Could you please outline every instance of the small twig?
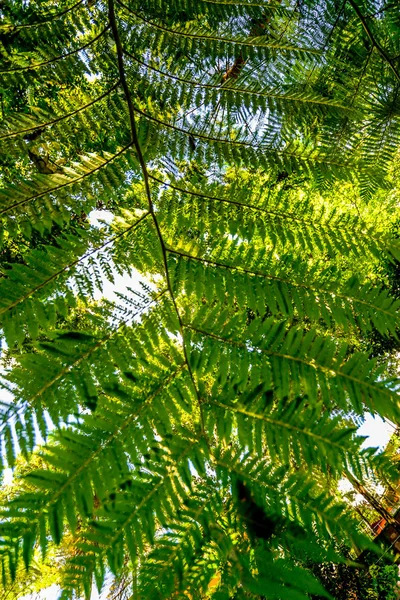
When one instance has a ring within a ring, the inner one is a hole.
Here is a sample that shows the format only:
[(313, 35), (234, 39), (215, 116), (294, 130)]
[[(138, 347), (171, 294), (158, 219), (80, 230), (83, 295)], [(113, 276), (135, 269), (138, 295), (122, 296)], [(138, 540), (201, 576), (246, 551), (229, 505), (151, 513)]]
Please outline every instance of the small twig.
[(360, 20), (365, 31), (372, 44), (377, 50), (382, 57), (388, 64), (393, 72), (396, 78), (400, 82), (400, 76), (398, 72), (391, 59), (385, 50), (375, 38), (368, 24), (366, 18), (362, 14), (358, 6), (354, 0), (348, 0), (350, 4)]
[(159, 241), (163, 260), (166, 282), (170, 297), (177, 317), (182, 343), (182, 350), (187, 368), (197, 399), (200, 415), (203, 436), (207, 439), (200, 395), (196, 384), (190, 363), (184, 335), (184, 325), (180, 314), (172, 287), (168, 265), (167, 256), (167, 250), (154, 208), (149, 182), (149, 176), (146, 164), (138, 138), (135, 117), (135, 111), (126, 77), (123, 57), (124, 52), (118, 30), (116, 18), (114, 0), (108, 0), (109, 16), (110, 25), (116, 46), (118, 67), (121, 83), (125, 96), (127, 102), (131, 128), (132, 144), (136, 150), (139, 163), (142, 170), (149, 211), (155, 227)]

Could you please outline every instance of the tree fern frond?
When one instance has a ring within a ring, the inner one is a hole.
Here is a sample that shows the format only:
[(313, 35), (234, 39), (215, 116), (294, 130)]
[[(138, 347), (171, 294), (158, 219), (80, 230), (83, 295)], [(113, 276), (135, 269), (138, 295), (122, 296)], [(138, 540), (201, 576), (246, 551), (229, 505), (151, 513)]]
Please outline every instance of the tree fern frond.
[[(242, 188), (233, 188), (222, 186), (214, 186), (208, 191), (189, 187), (183, 187), (181, 182), (174, 182), (172, 173), (168, 173), (170, 181), (162, 179), (149, 172), (149, 179), (161, 185), (159, 204), (169, 212), (179, 211), (179, 227), (186, 222), (188, 227), (195, 227), (203, 231), (216, 230), (217, 227), (234, 235), (239, 232), (242, 239), (252, 238), (257, 228), (265, 240), (269, 236), (274, 247), (279, 239), (284, 247), (295, 239), (303, 248), (312, 251), (316, 248), (325, 247), (330, 254), (351, 252), (357, 255), (364, 253), (368, 256), (380, 256), (383, 251), (396, 256), (400, 249), (396, 239), (380, 235), (376, 228), (368, 229), (359, 223), (359, 218), (313, 211), (310, 202), (298, 201), (294, 195), (289, 209), (287, 202), (287, 195), (283, 195), (284, 203), (280, 203), (281, 192), (273, 192), (273, 184), (266, 193), (256, 198), (252, 198), (252, 189), (247, 185)], [(171, 230), (178, 219), (176, 219), (164, 224)], [(223, 208), (225, 204), (234, 207), (231, 212)], [(250, 233), (245, 232), (247, 223), (250, 228)], [(263, 224), (268, 222), (268, 228)]]
[[(35, 529), (34, 525), (44, 518), (52, 519), (51, 512), (54, 506), (64, 504), (69, 525), (75, 530), (77, 518), (87, 519), (94, 512), (92, 484), (98, 484), (94, 488), (95, 492), (102, 501), (107, 501), (106, 492), (111, 493), (130, 472), (129, 463), (121, 461), (129, 448), (130, 460), (138, 460), (138, 455), (145, 453), (148, 447), (146, 437), (148, 430), (144, 431), (134, 425), (140, 414), (154, 399), (172, 378), (168, 377), (149, 397), (138, 404), (137, 410), (133, 412), (122, 406), (113, 409), (111, 403), (106, 404), (105, 411), (98, 414), (94, 431), (92, 418), (88, 417), (76, 431), (65, 431), (54, 437), (51, 444), (42, 454), (43, 461), (49, 468), (30, 472), (25, 478), (31, 488), (26, 497), (32, 504), (31, 515), (26, 512), (20, 525), (23, 532), (27, 527)], [(9, 507), (12, 514), (16, 505), (24, 502), (24, 496), (15, 499)], [(108, 465), (105, 474), (101, 471), (99, 459)], [(62, 536), (63, 524), (62, 518), (58, 524), (58, 531)], [(135, 442), (131, 437), (135, 431)], [(114, 482), (110, 479), (112, 472)], [(175, 376), (181, 371), (177, 369)], [(82, 493), (83, 500), (78, 497)], [(108, 484), (103, 483), (107, 478)]]
[[(185, 583), (191, 569), (197, 565), (201, 556), (205, 553), (212, 542), (212, 536), (223, 535), (223, 531), (219, 528), (216, 517), (220, 509), (220, 493), (209, 486), (209, 492), (206, 496), (200, 489), (196, 494), (192, 494), (189, 505), (183, 506), (179, 513), (179, 522), (169, 524), (168, 530), (163, 533), (157, 541), (154, 550), (147, 556), (141, 571), (140, 584), (141, 593), (147, 598), (160, 597), (168, 597), (171, 593), (185, 589)], [(200, 568), (197, 583), (206, 594), (209, 581), (218, 569), (219, 562), (214, 554), (214, 561), (210, 560), (205, 574)]]
[[(245, 461), (229, 449), (215, 452), (213, 461), (222, 479), (229, 485), (233, 474), (252, 484), (254, 491), (261, 486), (265, 486), (267, 503), (279, 514), (289, 519), (298, 518), (307, 529), (315, 527), (322, 538), (329, 537), (331, 532), (340, 530), (345, 531), (347, 535), (354, 536), (352, 540), (360, 546), (367, 542), (363, 535), (358, 534), (353, 527), (351, 514), (344, 503), (335, 503), (329, 493), (316, 483), (315, 479), (311, 479), (308, 472), (291, 473), (286, 467), (275, 470), (269, 462), (261, 463), (252, 456), (248, 456)], [(263, 497), (261, 492), (257, 497)]]
[(16, 30), (29, 28), (36, 27), (41, 27), (47, 22), (52, 22), (56, 19), (61, 17), (70, 12), (83, 5), (84, 7), (84, 0), (79, 0), (71, 6), (57, 13), (53, 13), (46, 16), (36, 22), (23, 24), (5, 23), (1, 25), (1, 28), (8, 29), (11, 27)]
[[(129, 234), (149, 215), (145, 213), (131, 225), (94, 248), (84, 253), (88, 246), (89, 235), (85, 241), (82, 230), (80, 240), (72, 238), (59, 242), (60, 249), (47, 247), (45, 252), (33, 251), (27, 259), (27, 265), (15, 265), (10, 269), (6, 271), (6, 276), (0, 285), (2, 299), (0, 303), (0, 320), (7, 343), (12, 346), (15, 341), (22, 341), (25, 334), (25, 327), (33, 339), (37, 337), (40, 326), (45, 329), (54, 327), (57, 311), (65, 316), (70, 302), (74, 305), (76, 301), (73, 292), (73, 288), (68, 279), (63, 286), (60, 279), (72, 278), (75, 267), (112, 244), (122, 236)], [(50, 290), (57, 293), (44, 304), (41, 296), (51, 294)], [(24, 285), (20, 284), (20, 280), (24, 281)], [(59, 266), (66, 262), (63, 267)]]
[[(2, 215), (26, 205), (55, 192), (59, 192), (65, 188), (76, 185), (105, 167), (109, 166), (120, 157), (124, 155), (131, 145), (131, 143), (118, 150), (114, 155), (110, 155), (105, 158), (98, 156), (90, 156), (83, 158), (81, 164), (77, 164), (74, 169), (68, 172), (64, 175), (59, 174), (55, 175), (46, 175), (38, 176), (35, 181), (31, 181), (29, 185), (21, 186), (18, 190), (11, 188), (1, 190), (1, 197), (5, 205), (0, 211), (1, 216)], [(36, 187), (38, 189), (35, 194), (28, 195), (29, 191)], [(48, 182), (50, 176), (54, 186), (42, 185)], [(85, 209), (90, 210), (94, 205), (86, 204)], [(67, 198), (74, 204), (72, 195)], [(30, 215), (34, 222), (34, 215)], [(79, 199), (80, 206), (82, 206), (81, 200)], [(15, 197), (20, 198), (15, 201)]]
[[(256, 403), (248, 405), (248, 399), (242, 394), (237, 401), (226, 396), (223, 390), (221, 396), (224, 400), (212, 399), (206, 401), (209, 406), (208, 414), (213, 413), (211, 417), (213, 426), (220, 430), (224, 429), (225, 442), (229, 443), (232, 429), (236, 431), (245, 449), (248, 444), (255, 454), (261, 456), (269, 451), (272, 460), (279, 460), (286, 464), (311, 464), (322, 459), (320, 466), (323, 470), (327, 464), (340, 477), (349, 459), (355, 472), (363, 473), (363, 464), (358, 450), (363, 440), (352, 439), (355, 428), (338, 427), (340, 419), (321, 414), (321, 407), (308, 404), (307, 399), (298, 399), (292, 403), (282, 402), (270, 409), (262, 407), (264, 401), (260, 392)], [(258, 390), (249, 392), (248, 397), (253, 396)], [(310, 422), (314, 423), (311, 431), (308, 427)], [(229, 411), (234, 417), (228, 418)], [(227, 425), (231, 419), (230, 429)]]
[(364, 29), (373, 45), (377, 50), (390, 67), (392, 71), (399, 83), (400, 83), (400, 75), (395, 66), (393, 62), (384, 49), (378, 42), (373, 35), (369, 26), (367, 20), (361, 11), (357, 3), (353, 0), (349, 0), (349, 4), (351, 5), (361, 22)]
[[(285, 276), (284, 268), (281, 276), (276, 267), (273, 274), (257, 271), (206, 258), (200, 258), (181, 251), (168, 248), (169, 254), (186, 259), (184, 263), (180, 261), (175, 263), (176, 278), (190, 294), (190, 289), (195, 287), (198, 302), (206, 300), (211, 303), (217, 298), (231, 295), (232, 300), (245, 296), (248, 307), (258, 311), (262, 315), (268, 311), (288, 317), (296, 316), (309, 321), (319, 321), (324, 320), (327, 327), (336, 326), (359, 327), (366, 332), (374, 326), (383, 335), (396, 333), (398, 326), (398, 311), (400, 304), (385, 291), (376, 289), (367, 284), (362, 285), (353, 277), (347, 282), (330, 280), (331, 288), (327, 289), (323, 282), (314, 281), (307, 265), (299, 265), (296, 278)], [(208, 271), (207, 266), (229, 271), (221, 277)], [(190, 261), (199, 262), (203, 269), (191, 267)], [(264, 279), (270, 283), (257, 283), (256, 278)], [(218, 293), (214, 285), (218, 285)]]
[[(128, 380), (131, 376), (132, 360), (127, 350), (132, 344), (135, 349), (135, 360), (141, 367), (151, 365), (156, 374), (159, 370), (159, 363), (155, 364), (147, 355), (148, 340), (144, 337), (141, 341), (141, 346), (135, 343), (135, 336), (130, 340), (131, 329), (123, 322), (100, 339), (93, 335), (58, 332), (64, 348), (60, 351), (56, 344), (45, 343), (41, 346), (42, 352), (23, 356), (20, 365), (8, 378), (14, 398), (13, 403), (5, 405), (1, 420), (5, 436), (9, 436), (9, 445), (8, 462), (12, 467), (15, 457), (13, 438), (15, 432), (20, 448), (27, 447), (36, 440), (36, 430), (32, 424), (34, 419), (43, 438), (47, 438), (49, 427), (49, 417), (56, 425), (62, 418), (66, 418), (71, 410), (76, 414), (79, 410), (79, 403), (85, 408), (95, 409), (100, 395), (99, 385), (101, 381), (108, 389), (112, 382), (118, 387), (115, 370), (115, 360), (124, 373), (128, 373)], [(33, 387), (30, 386), (31, 369), (36, 369), (38, 365), (43, 369), (42, 374)], [(93, 371), (90, 362), (94, 353), (99, 353), (103, 364), (101, 368)], [(150, 303), (146, 302), (136, 310), (136, 316), (145, 311)], [(57, 407), (52, 405), (52, 398), (57, 397)], [(17, 418), (17, 425), (11, 426), (12, 418)], [(161, 292), (152, 301), (157, 301), (165, 292)], [(159, 410), (165, 413), (162, 405)], [(19, 417), (23, 410), (24, 418)], [(125, 350), (120, 349), (123, 342)]]
[[(0, 134), (0, 140), (14, 137), (20, 135), (25, 134), (54, 125), (59, 122), (74, 116), (80, 112), (85, 110), (91, 107), (111, 94), (115, 90), (116, 90), (120, 82), (117, 82), (103, 93), (89, 102), (76, 108), (67, 114), (60, 116), (53, 116), (46, 111), (36, 109), (34, 115), (25, 115), (17, 114), (10, 117), (4, 125), (4, 133)], [(20, 128), (9, 131), (11, 124)], [(37, 120), (42, 116), (47, 120), (41, 121)]]
[[(339, 161), (335, 155), (324, 150), (300, 147), (294, 143), (281, 144), (277, 147), (272, 144), (273, 139), (262, 140), (256, 147), (252, 142), (253, 135), (248, 135), (246, 139), (239, 140), (217, 137), (191, 129), (186, 129), (169, 123), (147, 113), (136, 106), (135, 111), (149, 121), (160, 127), (173, 131), (180, 135), (180, 139), (189, 148), (189, 137), (212, 144), (214, 154), (225, 158), (227, 162), (235, 162), (239, 164), (252, 163), (255, 167), (259, 165), (266, 169), (273, 167), (281, 167), (290, 171), (295, 171), (297, 167), (303, 167), (306, 173), (318, 172), (319, 169), (325, 172), (331, 167), (338, 173), (345, 175), (346, 170), (349, 174), (355, 165), (345, 160)], [(270, 137), (267, 131), (266, 136)]]
[(52, 65), (57, 62), (69, 58), (69, 57), (80, 53), (88, 48), (97, 41), (103, 37), (108, 30), (110, 26), (107, 26), (99, 33), (92, 39), (80, 47), (54, 57), (52, 57), (44, 61), (40, 62), (32, 62), (28, 65), (24, 66), (12, 66), (6, 69), (0, 70), (3, 75), (19, 72), (25, 71), (29, 71), (46, 66)]
[[(31, 570), (37, 552), (48, 558), (57, 546), (56, 578), (64, 600), (90, 595), (94, 583), (102, 590), (108, 572), (118, 581), (127, 574), (132, 596), (159, 599), (195, 597), (253, 599), (266, 595), (293, 600), (328, 596), (311, 573), (305, 559), (322, 564), (339, 561), (331, 540), (348, 540), (356, 552), (371, 548), (338, 498), (337, 483), (344, 473), (360, 479), (394, 477), (384, 454), (363, 448), (354, 424), (368, 412), (399, 420), (398, 382), (387, 377), (393, 369), (383, 355), (398, 342), (400, 301), (394, 275), (400, 259), (397, 216), (397, 149), (400, 142), (397, 15), (374, 0), (337, 5), (334, 0), (295, 2), (208, 0), (91, 0), (54, 6), (53, 0), (20, 5), (6, 0), (2, 6), (2, 53), (0, 213), (4, 222), (1, 237), (0, 325), (5, 344), (1, 386), (6, 396), (0, 407), (0, 466), (13, 468), (13, 481), (0, 502), (0, 565), (5, 593), (21, 578), (21, 567)], [(371, 339), (384, 336), (386, 345), (378, 357)], [(108, 218), (96, 224), (97, 211)]]
[[(186, 95), (188, 92), (187, 86), (192, 86), (207, 90), (216, 90), (220, 96), (232, 94), (232, 103), (237, 93), (241, 104), (243, 101), (243, 95), (249, 95), (251, 103), (254, 99), (254, 108), (258, 108), (257, 102), (259, 97), (263, 97), (268, 98), (270, 108), (280, 108), (279, 101), (294, 102), (294, 105), (303, 103), (317, 106), (320, 108), (327, 107), (335, 109), (339, 111), (349, 111), (348, 107), (328, 98), (314, 94), (310, 91), (299, 90), (297, 94), (289, 88), (286, 93), (284, 87), (281, 92), (279, 89), (261, 89), (260, 82), (252, 81), (247, 87), (243, 87), (236, 79), (223, 85), (220, 83), (205, 83), (201, 80), (193, 80), (180, 77), (171, 73), (162, 71), (154, 66), (143, 61), (129, 52), (125, 52), (129, 57), (147, 70), (150, 70), (164, 78), (168, 78), (182, 85)], [(209, 104), (215, 104), (215, 96), (206, 97)]]
[(176, 440), (176, 449), (165, 464), (160, 463), (156, 468), (157, 476), (153, 479), (143, 473), (141, 479), (135, 481), (129, 490), (115, 495), (113, 513), (109, 516), (106, 510), (100, 510), (98, 517), (90, 522), (87, 528), (81, 531), (76, 545), (84, 550), (67, 564), (66, 583), (68, 589), (68, 578), (71, 588), (90, 586), (93, 574), (106, 560), (112, 572), (118, 571), (124, 559), (125, 547), (134, 561), (137, 551), (147, 543), (153, 543), (155, 534), (153, 519), (153, 511), (157, 513), (157, 518), (166, 523), (177, 506), (181, 506), (188, 492), (187, 484), (181, 481), (182, 468), (189, 474), (189, 462), (195, 450), (199, 456), (199, 442), (188, 436), (187, 440), (180, 438)]
[[(234, 328), (232, 319), (224, 325), (219, 335), (200, 327), (197, 321), (192, 324), (185, 323), (185, 327), (201, 338), (209, 338), (224, 346), (240, 348), (268, 357), (263, 365), (266, 384), (274, 387), (281, 397), (287, 396), (290, 392), (299, 395), (305, 393), (315, 402), (319, 393), (328, 406), (346, 411), (352, 410), (357, 414), (363, 414), (367, 406), (370, 411), (378, 411), (392, 419), (396, 419), (397, 409), (395, 404), (397, 393), (377, 379), (379, 372), (376, 368), (376, 362), (361, 353), (354, 354), (346, 361), (346, 345), (338, 346), (329, 338), (317, 336), (313, 330), (306, 332), (290, 328), (286, 336), (284, 323), (268, 319), (262, 324), (256, 319), (240, 339), (233, 339), (229, 334)], [(207, 324), (211, 324), (209, 314)]]
[(127, 12), (149, 26), (153, 29), (161, 31), (168, 35), (187, 38), (195, 40), (204, 40), (217, 42), (222, 45), (235, 45), (242, 49), (247, 47), (254, 48), (261, 48), (275, 50), (279, 50), (286, 52), (298, 53), (302, 56), (320, 56), (320, 51), (310, 47), (299, 47), (295, 45), (288, 45), (284, 43), (274, 42), (267, 43), (263, 41), (253, 40), (250, 43), (245, 36), (233, 38), (222, 37), (216, 33), (211, 35), (209, 31), (203, 27), (196, 26), (181, 28), (170, 29), (165, 26), (145, 18), (144, 16), (131, 9), (124, 3), (118, 0), (118, 4), (124, 8)]

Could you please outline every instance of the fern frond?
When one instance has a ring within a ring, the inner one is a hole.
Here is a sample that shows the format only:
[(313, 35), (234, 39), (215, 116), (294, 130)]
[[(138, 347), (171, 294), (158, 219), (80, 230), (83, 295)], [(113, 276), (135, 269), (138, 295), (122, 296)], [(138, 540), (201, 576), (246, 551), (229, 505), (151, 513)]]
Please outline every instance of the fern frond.
[[(276, 391), (281, 397), (306, 394), (314, 402), (318, 401), (318, 394), (331, 410), (338, 407), (344, 411), (352, 411), (362, 415), (366, 407), (373, 412), (378, 411), (391, 419), (397, 419), (396, 391), (378, 379), (380, 374), (375, 362), (362, 353), (353, 354), (346, 360), (347, 345), (339, 345), (327, 337), (321, 336), (311, 329), (307, 332), (294, 328), (286, 329), (284, 321), (277, 322), (272, 317), (263, 321), (255, 319), (249, 327), (244, 327), (242, 335), (239, 339), (237, 328), (242, 318), (226, 320), (227, 314), (218, 310), (218, 314), (208, 314), (204, 322), (199, 313), (193, 323), (185, 323), (185, 327), (202, 340), (211, 340), (204, 342), (207, 354), (214, 358), (213, 346), (221, 347), (218, 352), (226, 370), (231, 348), (238, 348), (251, 353), (257, 363), (257, 353), (266, 360), (261, 359), (265, 384)], [(201, 326), (202, 321), (211, 330)], [(215, 329), (221, 333), (215, 334)]]
[[(33, 251), (26, 259), (26, 265), (15, 265), (5, 272), (5, 277), (0, 284), (1, 301), (0, 306), (0, 322), (7, 343), (11, 346), (16, 342), (22, 342), (27, 331), (33, 340), (38, 336), (40, 327), (45, 330), (55, 328), (57, 313), (66, 316), (68, 312), (68, 307), (76, 305), (76, 299), (73, 292), (73, 272), (75, 267), (89, 259), (135, 229), (149, 215), (146, 213), (125, 229), (86, 253), (89, 241), (98, 242), (92, 235), (88, 235), (84, 230), (80, 232), (80, 239), (68, 237), (64, 241), (60, 239), (58, 248), (48, 246), (45, 251)], [(77, 279), (78, 288), (89, 300), (92, 295), (91, 277), (79, 275)], [(50, 295), (49, 301), (43, 303), (43, 297), (47, 300)], [(105, 271), (106, 277), (109, 272)]]
[(110, 95), (118, 87), (119, 83), (117, 82), (106, 91), (87, 103), (76, 107), (68, 113), (61, 116), (56, 116), (47, 111), (42, 110), (35, 108), (34, 114), (30, 115), (22, 114), (13, 115), (7, 119), (7, 122), (3, 124), (3, 129), (4, 133), (0, 134), (0, 140), (2, 140), (24, 134), (28, 134), (39, 129), (43, 129), (54, 125), (59, 122), (74, 116), (79, 113), (91, 107)]
[[(1, 388), (7, 393), (0, 407), (0, 464), (13, 468), (14, 482), (0, 504), (0, 560), (5, 593), (23, 568), (32, 569), (36, 547), (44, 556), (62, 541), (67, 549), (57, 576), (64, 600), (90, 595), (94, 582), (101, 591), (108, 571), (117, 579), (130, 570), (134, 596), (157, 599), (206, 597), (255, 599), (266, 595), (293, 600), (328, 596), (301, 560), (305, 556), (321, 564), (341, 560), (331, 549), (331, 540), (347, 540), (357, 550), (371, 547), (336, 496), (337, 482), (345, 472), (363, 481), (377, 473), (387, 481), (393, 474), (384, 455), (364, 448), (353, 424), (368, 412), (399, 421), (398, 382), (387, 378), (388, 368), (382, 356), (371, 361), (368, 340), (372, 334), (398, 339), (400, 303), (384, 269), (400, 260), (396, 215), (396, 153), (400, 142), (397, 14), (373, 0), (345, 3), (339, 10), (334, 0), (294, 3), (218, 0), (94, 0), (63, 4), (57, 9), (49, 2), (2, 3), (2, 53), (0, 214), (2, 218), (0, 327), (6, 346)], [(111, 212), (109, 224), (91, 225), (93, 209)], [(97, 299), (111, 282), (113, 300)]]
[[(200, 258), (184, 252), (168, 248), (169, 254), (185, 259), (173, 262), (177, 281), (183, 286), (187, 294), (193, 295), (198, 303), (207, 301), (211, 305), (216, 299), (222, 301), (231, 295), (231, 303), (238, 302), (262, 315), (270, 313), (287, 317), (319, 322), (324, 321), (327, 327), (354, 327), (366, 332), (375, 327), (382, 335), (395, 335), (399, 325), (398, 318), (399, 302), (393, 299), (386, 291), (377, 289), (367, 284), (361, 285), (354, 276), (348, 281), (342, 282), (331, 277), (327, 288), (325, 278), (312, 280), (312, 270), (307, 265), (291, 262), (295, 275), (289, 276), (283, 266), (282, 271), (274, 265), (273, 274), (257, 271), (206, 258)], [(192, 266), (191, 261), (200, 263), (200, 266)], [(208, 267), (214, 267), (217, 273), (212, 272)], [(217, 274), (221, 270), (226, 272), (222, 275)]]
[[(70, 213), (67, 209), (84, 209), (88, 212), (94, 208), (94, 198), (90, 201), (89, 196), (86, 197), (86, 202), (82, 201), (82, 193), (85, 187), (90, 194), (90, 182), (85, 180), (104, 168), (111, 167), (100, 179), (100, 183), (107, 184), (110, 179), (117, 179), (119, 174), (123, 172), (125, 164), (121, 163), (121, 157), (129, 162), (129, 155), (124, 156), (132, 144), (129, 144), (112, 155), (104, 157), (96, 155), (84, 157), (80, 164), (74, 165), (74, 169), (66, 170), (66, 175), (58, 174), (37, 176), (35, 180), (16, 189), (11, 187), (1, 190), (0, 197), (4, 206), (0, 211), (0, 216), (14, 211), (18, 214), (28, 214), (32, 223), (35, 228), (41, 229), (42, 214), (46, 213), (48, 219), (54, 213), (54, 219), (62, 217), (64, 221), (69, 220)], [(70, 186), (73, 193), (68, 193), (67, 199), (69, 206), (62, 203), (64, 193)], [(59, 200), (54, 208), (49, 196), (57, 192)], [(38, 207), (35, 202), (42, 198), (42, 206)], [(47, 185), (50, 177), (53, 185)], [(34, 195), (31, 191), (36, 188)], [(117, 164), (113, 164), (115, 160)]]

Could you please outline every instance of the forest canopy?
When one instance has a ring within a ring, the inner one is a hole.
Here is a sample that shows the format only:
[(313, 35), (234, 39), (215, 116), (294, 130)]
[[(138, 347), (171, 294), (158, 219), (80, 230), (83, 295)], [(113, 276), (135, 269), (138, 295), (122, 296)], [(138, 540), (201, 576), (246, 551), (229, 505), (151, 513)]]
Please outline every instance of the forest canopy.
[(322, 565), (352, 565), (364, 551), (378, 552), (337, 490), (340, 479), (398, 485), (398, 467), (392, 457), (365, 446), (356, 429), (369, 412), (398, 424), (400, 414), (397, 375), (400, 321), (399, 152), (400, 130), (400, 15), (398, 3), (385, 0), (57, 0), (6, 0), (0, 3), (1, 59), (0, 108), (0, 310), (1, 352), (0, 458), (5, 477), (0, 492), (0, 562), (2, 597), (13, 599), (55, 584), (63, 599), (84, 598), (111, 585), (112, 598), (155, 598), (301, 600), (332, 597), (317, 569)]

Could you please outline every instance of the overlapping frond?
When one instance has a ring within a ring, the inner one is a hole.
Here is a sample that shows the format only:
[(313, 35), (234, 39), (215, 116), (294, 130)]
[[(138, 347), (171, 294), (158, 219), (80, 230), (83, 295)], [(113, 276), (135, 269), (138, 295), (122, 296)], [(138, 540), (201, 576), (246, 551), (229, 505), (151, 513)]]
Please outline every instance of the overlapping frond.
[[(61, 567), (59, 581), (65, 599), (103, 587), (107, 573), (132, 572), (133, 593), (144, 598), (196, 597), (217, 599), (265, 596), (266, 585), (274, 598), (299, 600), (326, 593), (298, 560), (303, 552), (314, 561), (339, 560), (316, 543), (344, 536), (358, 549), (368, 545), (332, 492), (333, 484), (346, 471), (362, 479), (384, 465), (372, 452), (363, 450), (350, 419), (371, 412), (399, 420), (398, 384), (386, 378), (384, 365), (363, 352), (360, 340), (372, 332), (397, 337), (400, 304), (376, 277), (378, 261), (400, 259), (400, 243), (389, 231), (397, 218), (381, 190), (390, 185), (385, 176), (399, 145), (399, 42), (393, 35), (399, 21), (390, 6), (381, 10), (376, 2), (351, 0), (339, 7), (333, 0), (284, 1), (178, 0), (91, 0), (57, 7), (50, 0), (42, 10), (5, 1), (2, 46), (2, 94), (0, 209), (2, 220), (0, 326), (9, 357), (2, 372), (2, 386), (8, 393), (0, 407), (1, 463), (16, 470), (11, 499), (1, 507), (0, 559), (5, 589), (23, 563), (28, 570), (35, 555), (70, 536), (72, 546)], [(99, 301), (100, 292), (119, 275), (128, 278), (127, 289), (115, 289), (112, 302)], [(251, 502), (264, 525), (260, 533), (245, 513)], [(108, 224), (92, 225), (91, 212), (108, 209)]]

